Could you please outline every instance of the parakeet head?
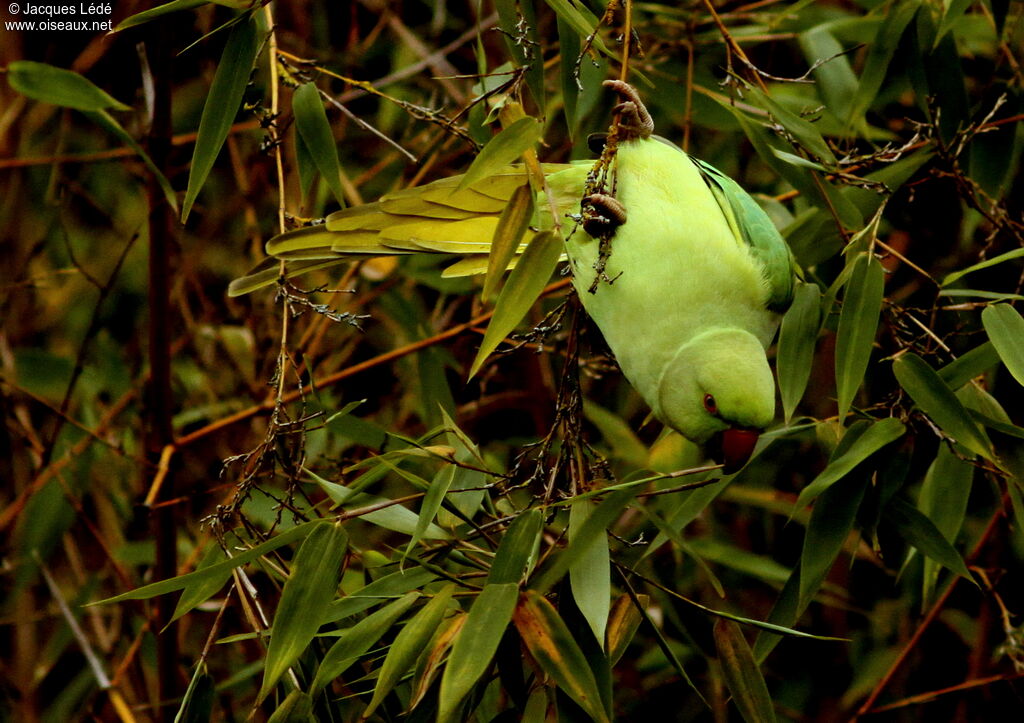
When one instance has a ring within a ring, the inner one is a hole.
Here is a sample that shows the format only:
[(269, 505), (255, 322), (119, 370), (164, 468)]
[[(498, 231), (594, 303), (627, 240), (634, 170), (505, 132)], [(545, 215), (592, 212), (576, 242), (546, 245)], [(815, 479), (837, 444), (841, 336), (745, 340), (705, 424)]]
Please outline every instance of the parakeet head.
[(748, 331), (726, 328), (703, 332), (682, 346), (666, 365), (659, 382), (657, 416), (686, 437), (700, 444), (706, 444), (710, 453), (724, 463), (727, 474), (736, 471), (749, 459), (759, 434), (773, 419), (775, 404), (774, 394), (775, 384), (761, 343)]

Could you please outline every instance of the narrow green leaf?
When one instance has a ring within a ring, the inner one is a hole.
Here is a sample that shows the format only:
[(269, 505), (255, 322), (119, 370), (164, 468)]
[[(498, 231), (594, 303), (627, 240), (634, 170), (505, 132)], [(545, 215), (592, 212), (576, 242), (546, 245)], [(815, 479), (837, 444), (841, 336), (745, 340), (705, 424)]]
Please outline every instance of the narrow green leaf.
[(488, 265), (481, 297), (484, 302), (490, 302), (497, 292), (498, 286), (512, 258), (515, 254), (524, 236), (533, 216), (535, 203), (534, 194), (524, 175), (524, 184), (515, 190), (502, 212), (494, 232), (488, 258)]
[(131, 600), (149, 599), (156, 596), (183, 589), (199, 581), (222, 577), (235, 568), (250, 562), (271, 551), (288, 544), (303, 539), (318, 527), (329, 524), (321, 520), (315, 520), (292, 528), (263, 543), (244, 552), (236, 554), (231, 558), (204, 569), (166, 580), (159, 581), (113, 597), (90, 603), (90, 605), (99, 605)]
[(531, 149), (540, 140), (544, 127), (533, 117), (523, 117), (502, 130), (487, 143), (474, 160), (456, 189), (463, 190), (492, 175), (516, 160), (527, 150)]
[(347, 547), (347, 534), (340, 524), (316, 526), (297, 551), (290, 575), (284, 586), (271, 629), (271, 642), (266, 656), (264, 676), (258, 699), (263, 700), (272, 690), (282, 675), (293, 665), (315, 635), (321, 623), (321, 616), (318, 612), (326, 609), (336, 594), (342, 571), (342, 563)]
[(922, 553), (957, 574), (974, 583), (974, 581), (963, 559), (957, 551), (928, 518), (914, 506), (904, 500), (896, 498), (884, 509), (884, 517), (896, 527), (899, 534)]
[(556, 16), (556, 24), (562, 60), (559, 64), (560, 72), (560, 85), (569, 139), (573, 139), (577, 131), (578, 119), (577, 110), (580, 97), (580, 88), (574, 76), (575, 62), (581, 51), (582, 43), (579, 35), (563, 17)]
[(604, 708), (596, 680), (584, 654), (553, 606), (538, 592), (529, 589), (523, 595), (513, 615), (513, 620), (520, 635), (534, 659), (548, 676), (595, 721), (602, 722), (610, 720)]
[(457, 468), (453, 465), (449, 465), (440, 470), (430, 484), (422, 501), (416, 527), (406, 548), (405, 555), (410, 553), (424, 536), (436, 517), (438, 511), (441, 507), (450, 488)]
[(959, 22), (961, 18), (973, 3), (973, 0), (949, 0), (944, 3), (945, 9), (938, 32), (933, 43), (933, 48), (938, 46), (947, 33)]
[[(599, 34), (594, 34), (594, 30), (597, 26), (597, 19), (583, 4), (575, 5), (569, 0), (546, 0), (547, 3), (560, 19), (572, 26), (581, 38), (586, 38), (593, 34), (593, 47), (611, 57), (612, 54)], [(575, 62), (575, 57), (569, 59), (564, 57), (570, 64)]]
[(317, 172), (317, 165), (303, 139), (301, 134), (295, 133), (295, 143), (296, 161), (299, 177), (299, 184), (300, 194), (304, 204), (305, 204)]
[(767, 94), (755, 88), (750, 88), (748, 92), (755, 103), (765, 110), (794, 138), (799, 142), (802, 147), (822, 162), (831, 166), (835, 165), (836, 159), (817, 126), (792, 112), (773, 99)]
[(310, 689), (310, 695), (315, 699), (335, 679), (340, 676), (371, 648), (397, 621), (415, 602), (420, 596), (419, 592), (412, 591), (363, 619), (344, 632), (326, 653), (318, 668)]
[(887, 418), (875, 422), (848, 447), (837, 447), (836, 452), (824, 470), (809, 484), (801, 492), (794, 507), (799, 508), (805, 506), (827, 489), (850, 473), (855, 467), (885, 446), (902, 436), (906, 428), (897, 418)]
[[(418, 525), (418, 515), (401, 505), (394, 504), (383, 508), (360, 515), (359, 519), (399, 533), (413, 535)], [(328, 481), (305, 468), (307, 474), (330, 498), (337, 505), (346, 505), (351, 509), (365, 508), (389, 502), (387, 498), (375, 496), (364, 493), (355, 493), (344, 485)], [(429, 524), (421, 534), (423, 539), (447, 539), (450, 535), (435, 524)]]
[(995, 455), (990, 441), (985, 431), (974, 422), (953, 392), (927, 363), (915, 354), (909, 353), (898, 358), (892, 365), (898, 382), (923, 412), (927, 415), (948, 435), (972, 451), (994, 462)]
[[(607, 537), (598, 535), (588, 545), (578, 549), (569, 568), (570, 586), (577, 606), (589, 625), (599, 643), (604, 642), (611, 601), (610, 561)], [(569, 527), (570, 544), (590, 515), (594, 505), (591, 500), (583, 500), (570, 506)]]
[(608, 410), (588, 400), (584, 400), (584, 415), (600, 432), (604, 440), (611, 448), (611, 454), (614, 459), (618, 459), (635, 468), (644, 468), (647, 462), (648, 452), (647, 446), (641, 441), (628, 423), (619, 416)]
[(869, 483), (859, 475), (843, 479), (823, 492), (815, 503), (805, 535), (800, 561), (798, 610), (804, 610), (823, 582), (829, 570), (839, 554), (846, 539), (853, 527), (858, 509)]
[(339, 205), (345, 206), (339, 157), (331, 128), (318, 89), (314, 83), (304, 83), (293, 92), (292, 105), (297, 133), (301, 138), (307, 152), (314, 162), (321, 176), (327, 183)]
[(111, 32), (119, 32), (129, 28), (144, 24), (169, 13), (191, 9), (206, 4), (208, 0), (173, 0), (168, 2), (132, 15), (121, 21)]
[(1007, 261), (1019, 258), (1024, 257), (1024, 248), (1018, 248), (983, 261), (961, 270), (949, 274), (943, 279), (941, 284), (943, 287), (948, 286), (963, 277), (971, 273), (998, 265)]
[(268, 723), (311, 723), (316, 720), (313, 716), (313, 702), (310, 695), (300, 690), (292, 690), (281, 704), (268, 719)]
[(455, 588), (454, 584), (448, 584), (439, 591), (404, 627), (396, 637), (379, 672), (372, 700), (362, 714), (363, 718), (368, 718), (408, 671), (412, 669), (417, 659), (441, 623)]
[(785, 419), (788, 424), (807, 386), (813, 361), (816, 341), (820, 327), (820, 315), (821, 293), (817, 285), (800, 283), (796, 287), (792, 304), (782, 320), (779, 337), (777, 359), (778, 381)]
[(551, 231), (544, 231), (534, 236), (502, 289), (496, 304), (495, 312), (488, 326), (469, 375), (474, 376), (488, 356), (509, 333), (516, 327), (539, 296), (556, 267), (563, 248), (563, 241)]
[(836, 377), (839, 421), (843, 421), (861, 384), (868, 366), (878, 324), (884, 289), (884, 273), (879, 263), (867, 253), (858, 255), (854, 261), (853, 271), (847, 283), (838, 327), (836, 343)]
[[(210, 598), (220, 590), (231, 576), (230, 570), (224, 570), (221, 575), (197, 578), (191, 583), (185, 587), (179, 599), (168, 625)], [(201, 571), (209, 568), (222, 560), (224, 554), (218, 545), (212, 544), (207, 550), (195, 571)]]
[(497, 647), (512, 617), (518, 595), (518, 585), (514, 583), (488, 584), (472, 604), (467, 617), (454, 643), (442, 677), (439, 700), (438, 723), (445, 723), (453, 719), (459, 705), (475, 684), (490, 666)]
[(214, 77), (202, 114), (190, 169), (189, 179), (182, 210), (182, 222), (186, 221), (197, 195), (204, 184), (227, 137), (240, 105), (258, 50), (257, 34), (255, 21), (251, 17), (232, 27)]
[(543, 594), (553, 587), (566, 573), (582, 550), (586, 550), (595, 539), (606, 536), (606, 531), (618, 518), (622, 511), (633, 499), (638, 490), (634, 489), (624, 489), (613, 492), (603, 499), (579, 528), (568, 546), (547, 561), (530, 583), (530, 587)]
[(819, 25), (799, 35), (798, 40), (808, 62), (812, 64), (820, 63), (813, 71), (817, 90), (833, 114), (840, 118), (850, 118), (851, 100), (855, 97), (858, 85), (856, 77), (846, 56), (842, 54), (844, 49), (825, 25)]
[(520, 583), (528, 574), (535, 562), (543, 526), (543, 513), (538, 509), (530, 509), (518, 515), (505, 532), (495, 554), (487, 580), (487, 584), (497, 584)]
[(372, 582), (361, 589), (339, 600), (335, 600), (328, 608), (320, 624), (335, 622), (363, 611), (386, 600), (397, 598), (413, 590), (419, 589), (436, 579), (437, 575), (422, 567), (402, 570), (384, 576)]
[(939, 369), (938, 373), (943, 382), (953, 390), (958, 390), (972, 380), (997, 365), (1000, 360), (998, 353), (991, 342), (985, 342), (964, 354), (952, 362)]
[(850, 108), (848, 122), (853, 123), (858, 121), (870, 107), (882, 85), (891, 62), (905, 29), (915, 15), (920, 5), (920, 0), (908, 0), (890, 4), (879, 31), (870, 45), (865, 63)]
[[(951, 543), (955, 541), (962, 527), (971, 491), (975, 467), (969, 460), (961, 458), (946, 445), (940, 445), (935, 459), (928, 469), (918, 497), (919, 510), (930, 519), (944, 539)], [(939, 566), (934, 559), (925, 559), (924, 564), (922, 599), (926, 605), (931, 600), (937, 580)]]
[(39, 62), (26, 60), (17, 60), (10, 63), (7, 67), (8, 82), (12, 89), (32, 99), (82, 111), (97, 111), (109, 109), (126, 111), (132, 108), (115, 99), (83, 76), (75, 72)]
[(982, 313), (982, 323), (1000, 358), (1012, 375), (1020, 384), (1024, 385), (1024, 319), (1018, 311), (1008, 304), (998, 304), (987, 307)]
[(776, 719), (768, 689), (751, 649), (738, 624), (720, 618), (714, 624), (714, 638), (724, 677), (734, 703), (747, 723), (770, 723)]
[(215, 693), (214, 679), (206, 672), (205, 664), (199, 664), (191, 678), (173, 723), (208, 723), (211, 716)]

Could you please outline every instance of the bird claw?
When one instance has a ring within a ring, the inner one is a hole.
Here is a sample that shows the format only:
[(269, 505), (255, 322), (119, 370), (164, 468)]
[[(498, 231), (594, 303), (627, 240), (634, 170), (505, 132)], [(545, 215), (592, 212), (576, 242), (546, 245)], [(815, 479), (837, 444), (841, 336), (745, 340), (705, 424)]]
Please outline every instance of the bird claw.
[(619, 116), (618, 125), (620, 136), (624, 141), (633, 138), (645, 139), (650, 137), (654, 130), (653, 120), (639, 96), (638, 92), (632, 85), (621, 80), (604, 80), (603, 85), (619, 94), (623, 100), (614, 109), (615, 113)]
[(625, 206), (613, 196), (602, 193), (591, 193), (583, 199), (584, 218), (582, 225), (587, 234), (595, 238), (610, 234), (627, 221), (627, 214)]

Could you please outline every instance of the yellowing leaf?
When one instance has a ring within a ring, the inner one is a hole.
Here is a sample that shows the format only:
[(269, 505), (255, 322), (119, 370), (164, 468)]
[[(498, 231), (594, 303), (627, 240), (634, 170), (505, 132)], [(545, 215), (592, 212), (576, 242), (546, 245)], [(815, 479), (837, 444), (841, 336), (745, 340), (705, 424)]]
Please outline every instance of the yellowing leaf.
[(512, 617), (520, 635), (534, 659), (546, 674), (595, 721), (602, 723), (610, 720), (602, 703), (596, 679), (587, 659), (553, 606), (538, 592), (530, 590), (524, 593)]
[(539, 122), (531, 117), (524, 117), (516, 121), (501, 131), (488, 142), (476, 157), (459, 184), (457, 190), (467, 189), (475, 183), (499, 171), (517, 159), (527, 150), (531, 149), (540, 139), (544, 127)]
[(775, 721), (774, 711), (767, 687), (748, 644), (738, 624), (719, 618), (714, 624), (714, 638), (726, 684), (732, 694), (733, 701), (747, 723), (770, 723)]

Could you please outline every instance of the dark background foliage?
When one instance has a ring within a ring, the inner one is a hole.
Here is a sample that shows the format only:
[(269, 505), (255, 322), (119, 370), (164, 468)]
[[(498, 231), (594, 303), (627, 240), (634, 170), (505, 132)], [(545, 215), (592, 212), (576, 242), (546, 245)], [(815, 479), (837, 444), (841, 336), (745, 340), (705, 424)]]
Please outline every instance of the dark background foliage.
[[(193, 3), (113, 34), (0, 29), (0, 290), (0, 428), (3, 714), (15, 720), (243, 720), (249, 715), (359, 721), (392, 654), (452, 579), (456, 592), (438, 629), (501, 639), (453, 707), (462, 720), (585, 720), (598, 714), (568, 691), (590, 679), (606, 699), (589, 703), (621, 720), (811, 720), (1004, 720), (1024, 712), (1022, 632), (1024, 332), (1020, 314), (1024, 199), (1020, 4), (997, 1), (634, 3), (613, 10), (595, 37), (609, 52), (579, 53), (604, 5), (576, 0), (351, 2)], [(788, 411), (741, 474), (658, 477), (700, 465), (698, 450), (652, 421), (558, 274), (511, 338), (467, 381), (493, 306), (480, 301), (478, 278), (441, 278), (447, 260), (431, 255), (374, 260), (298, 278), (286, 297), (269, 289), (229, 299), (227, 285), (262, 259), (283, 203), (291, 227), (338, 209), (335, 184), (348, 206), (465, 170), (502, 124), (487, 115), (514, 101), (544, 123), (541, 162), (592, 158), (586, 135), (608, 129), (613, 100), (599, 82), (621, 74), (626, 24), (636, 33), (627, 65), (663, 136), (735, 178), (763, 204), (805, 269), (807, 313), (776, 365)], [(430, 571), (425, 580), (322, 627), (336, 636), (418, 589), (415, 606), (388, 622), (323, 696), (306, 696), (336, 637), (306, 638), (297, 628), (317, 595), (344, 600), (399, 569)], [(18, 85), (25, 59), (75, 71), (130, 108), (108, 112), (148, 153), (176, 193), (175, 212), (138, 152), (51, 87)], [(433, 720), (459, 657), (440, 636), (420, 643), (449, 662), (447, 673), (424, 654), (371, 718)], [(340, 104), (323, 104), (340, 160), (337, 185), (297, 151), (292, 89), (308, 81)], [(182, 617), (164, 630), (177, 599), (168, 594), (85, 608), (85, 604), (206, 567), (285, 533), (292, 542), (224, 575), (206, 573), (185, 589)], [(235, 18), (253, 23), (258, 55), (236, 108), (209, 94)], [(565, 549), (572, 496), (640, 480), (626, 497), (598, 493), (574, 506), (608, 516), (590, 549)], [(471, 615), (483, 584), (520, 584), (514, 620), (492, 630)], [(623, 657), (610, 662), (579, 607), (609, 605), (621, 606)], [(336, 484), (372, 494), (344, 505), (347, 545), (294, 532), (304, 521), (338, 516)], [(266, 662), (284, 655), (254, 633), (274, 625), (274, 640), (297, 645), (291, 671), (257, 704)], [(209, 152), (195, 140), (205, 107), (219, 109), (231, 132)], [(215, 160), (184, 225), (178, 219), (190, 175), (204, 155)], [(345, 554), (340, 580), (307, 571), (340, 545)], [(399, 501), (409, 517), (371, 523), (366, 505)], [(772, 637), (750, 619), (839, 640)], [(417, 521), (434, 521), (454, 537), (409, 540)], [(111, 8), (115, 26), (150, 6), (128, 0)], [(574, 589), (609, 566), (593, 550), (611, 555), (610, 585)], [(494, 551), (521, 567), (510, 580), (500, 577)], [(705, 487), (660, 494), (699, 479), (719, 480)], [(735, 628), (704, 608), (748, 619)]]

